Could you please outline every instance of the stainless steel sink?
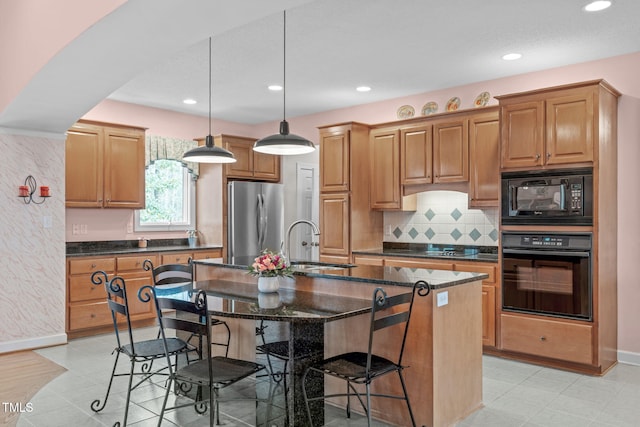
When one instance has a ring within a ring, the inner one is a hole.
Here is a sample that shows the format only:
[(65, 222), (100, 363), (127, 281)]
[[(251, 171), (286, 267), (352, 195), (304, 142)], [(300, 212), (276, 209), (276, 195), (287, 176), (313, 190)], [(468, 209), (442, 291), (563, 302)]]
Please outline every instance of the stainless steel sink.
[(355, 267), (355, 265), (351, 264), (344, 264), (326, 263), (307, 261), (292, 261), (291, 266), (294, 270), (305, 271), (317, 271), (340, 270)]

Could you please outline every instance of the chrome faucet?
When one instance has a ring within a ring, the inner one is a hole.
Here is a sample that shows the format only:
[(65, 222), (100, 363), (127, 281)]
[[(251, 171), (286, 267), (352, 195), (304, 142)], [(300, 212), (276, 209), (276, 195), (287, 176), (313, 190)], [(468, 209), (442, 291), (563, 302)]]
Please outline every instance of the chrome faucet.
[(290, 239), (291, 233), (293, 229), (296, 225), (304, 223), (312, 227), (313, 235), (320, 236), (320, 231), (317, 225), (313, 221), (305, 220), (295, 220), (289, 227), (287, 231), (286, 241), (286, 245), (284, 249), (284, 254), (286, 261), (287, 259), (287, 264), (290, 264)]

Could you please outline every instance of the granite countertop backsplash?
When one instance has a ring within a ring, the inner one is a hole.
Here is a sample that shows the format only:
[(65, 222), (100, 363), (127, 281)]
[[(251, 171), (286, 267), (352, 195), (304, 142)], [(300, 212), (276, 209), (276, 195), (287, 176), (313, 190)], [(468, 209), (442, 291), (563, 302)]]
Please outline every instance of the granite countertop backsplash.
[(130, 254), (154, 252), (165, 252), (190, 250), (219, 249), (223, 246), (219, 244), (208, 244), (193, 246), (189, 246), (187, 237), (180, 239), (164, 239), (148, 240), (146, 249), (138, 247), (138, 240), (104, 241), (78, 242), (66, 242), (66, 256), (70, 257), (77, 256), (112, 255), (113, 254)]
[(479, 246), (459, 245), (437, 244), (425, 244), (390, 242), (383, 242), (383, 248), (370, 250), (354, 251), (353, 254), (420, 258), (428, 258), (458, 260), (465, 260), (487, 262), (498, 262), (498, 248), (493, 246)]

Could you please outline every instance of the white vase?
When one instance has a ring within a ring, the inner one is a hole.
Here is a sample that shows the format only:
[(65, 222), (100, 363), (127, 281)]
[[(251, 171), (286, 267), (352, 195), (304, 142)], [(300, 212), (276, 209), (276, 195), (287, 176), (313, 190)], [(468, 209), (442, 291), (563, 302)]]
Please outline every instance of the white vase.
[(276, 292), (267, 293), (265, 292), (260, 292), (258, 295), (258, 304), (259, 308), (264, 309), (275, 309), (279, 307), (280, 303), (280, 295)]
[(277, 292), (279, 288), (279, 277), (275, 276), (271, 277), (267, 277), (259, 276), (258, 279), (258, 290), (261, 292)]

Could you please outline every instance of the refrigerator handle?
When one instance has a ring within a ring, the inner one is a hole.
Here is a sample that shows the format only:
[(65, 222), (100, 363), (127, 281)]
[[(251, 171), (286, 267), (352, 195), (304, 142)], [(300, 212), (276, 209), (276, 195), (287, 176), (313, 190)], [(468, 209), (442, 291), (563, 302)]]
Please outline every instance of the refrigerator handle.
[(265, 225), (264, 214), (265, 216), (264, 207), (264, 197), (262, 194), (258, 194), (257, 199), (258, 197), (258, 214), (257, 219), (258, 225), (257, 223), (258, 231), (258, 245), (262, 251), (263, 247), (265, 236)]
[(260, 195), (259, 193), (256, 197), (256, 209), (257, 213), (256, 218), (256, 230), (258, 246), (260, 246), (261, 232), (261, 210)]

